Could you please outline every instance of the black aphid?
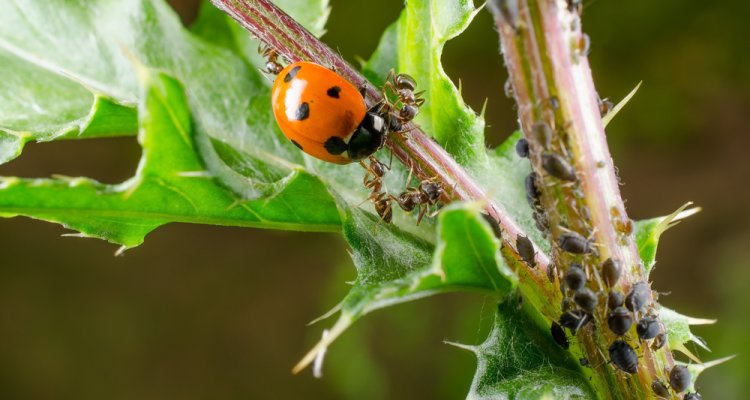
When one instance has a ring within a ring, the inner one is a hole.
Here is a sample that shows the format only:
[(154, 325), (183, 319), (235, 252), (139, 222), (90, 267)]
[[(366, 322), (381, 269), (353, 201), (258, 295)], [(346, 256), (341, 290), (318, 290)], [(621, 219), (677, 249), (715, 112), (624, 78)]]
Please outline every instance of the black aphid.
[(524, 138), (522, 138), (517, 141), (515, 148), (516, 152), (519, 156), (523, 158), (527, 158), (529, 154), (529, 145), (528, 141)]
[(543, 210), (539, 209), (532, 212), (532, 216), (535, 222), (535, 225), (540, 232), (545, 233), (545, 237), (549, 232), (549, 222), (546, 215)]
[(655, 337), (652, 343), (651, 348), (654, 352), (655, 351), (661, 348), (665, 345), (667, 340), (666, 335), (666, 333), (662, 331)]
[(608, 286), (612, 287), (616, 284), (620, 277), (622, 270), (620, 262), (612, 258), (608, 258), (602, 265), (602, 274), (605, 281)]
[(690, 384), (691, 380), (691, 376), (690, 372), (686, 366), (676, 365), (671, 369), (669, 376), (669, 381), (670, 385), (674, 391), (678, 393), (682, 392), (687, 389)]
[(568, 181), (572, 181), (576, 180), (576, 176), (575, 171), (571, 165), (560, 155), (553, 153), (546, 153), (542, 155), (542, 168), (550, 175), (561, 180)]
[(668, 387), (662, 382), (660, 380), (656, 380), (652, 382), (651, 387), (654, 393), (657, 397), (666, 398), (670, 398), (670, 395)]
[(570, 231), (562, 234), (558, 239), (558, 244), (561, 249), (567, 252), (575, 254), (583, 254), (588, 253), (592, 251), (592, 247), (588, 240), (576, 232)]
[(557, 274), (557, 268), (554, 264), (550, 264), (547, 269), (547, 277), (550, 283), (554, 283), (555, 279), (555, 277)]
[(518, 234), (516, 242), (516, 248), (520, 257), (532, 268), (536, 266), (535, 259), (535, 252), (534, 247), (531, 241), (526, 237)]
[(638, 363), (637, 355), (631, 346), (622, 340), (615, 340), (609, 348), (609, 353), (612, 363), (619, 369), (627, 373), (632, 374), (637, 373)]
[(628, 310), (623, 307), (617, 307), (611, 311), (608, 317), (608, 325), (611, 331), (615, 334), (619, 336), (626, 334), (632, 325), (633, 319), (631, 315)]
[(574, 300), (581, 308), (590, 312), (594, 310), (598, 304), (598, 299), (596, 294), (589, 288), (583, 287), (576, 292), (574, 296)]
[(636, 327), (636, 331), (638, 335), (641, 340), (649, 340), (655, 338), (659, 334), (661, 330), (660, 325), (657, 319), (652, 317), (647, 316), (642, 318), (637, 322)]
[(645, 282), (639, 282), (632, 287), (625, 300), (625, 305), (629, 310), (634, 312), (638, 312), (642, 311), (650, 300), (650, 292), (649, 285)]
[(575, 303), (569, 298), (566, 297), (562, 299), (561, 306), (561, 311), (564, 312), (568, 311), (574, 308), (575, 307)]
[(616, 290), (611, 290), (608, 295), (608, 308), (612, 310), (623, 305), (624, 299), (622, 293)]
[(497, 238), (502, 240), (502, 231), (500, 226), (498, 222), (493, 218), (487, 214), (485, 213), (481, 213), (481, 215), (484, 219), (491, 227), (494, 234)]
[(566, 334), (564, 330), (558, 323), (553, 321), (551, 325), (551, 333), (552, 337), (558, 345), (559, 345), (564, 349), (569, 349), (569, 342)]
[(574, 291), (578, 290), (584, 286), (587, 280), (586, 275), (582, 268), (580, 264), (571, 264), (571, 265), (564, 275), (563, 280), (566, 286), (570, 289)]
[(548, 149), (551, 145), (552, 135), (552, 130), (549, 125), (541, 121), (536, 123), (532, 127), (532, 133), (538, 142), (542, 145), (544, 149)]
[(527, 198), (532, 207), (536, 207), (539, 203), (539, 199), (541, 195), (540, 191), (537, 184), (537, 174), (532, 171), (525, 179), (525, 187)]
[(570, 310), (565, 312), (560, 316), (559, 323), (560, 325), (569, 329), (574, 333), (579, 329), (585, 326), (591, 319), (591, 315), (582, 310)]
[(590, 366), (590, 363), (588, 359), (584, 357), (580, 358), (579, 357), (579, 362), (581, 366), (588, 367)]

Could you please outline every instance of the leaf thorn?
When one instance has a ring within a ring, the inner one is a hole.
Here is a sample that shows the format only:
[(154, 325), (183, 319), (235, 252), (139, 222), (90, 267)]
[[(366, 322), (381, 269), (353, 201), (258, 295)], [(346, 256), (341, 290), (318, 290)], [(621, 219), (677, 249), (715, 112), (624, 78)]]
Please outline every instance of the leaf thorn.
[(605, 129), (609, 123), (617, 114), (631, 99), (636, 93), (640, 87), (643, 82), (644, 81), (640, 81), (631, 92), (616, 105), (612, 110), (602, 117), (602, 124)]
[(476, 346), (464, 344), (456, 342), (445, 340), (442, 343), (456, 347), (460, 349), (469, 351), (476, 354), (478, 350)]
[(343, 304), (343, 300), (322, 315), (314, 319), (306, 324), (306, 326), (310, 326), (317, 323), (330, 317), (342, 309)]

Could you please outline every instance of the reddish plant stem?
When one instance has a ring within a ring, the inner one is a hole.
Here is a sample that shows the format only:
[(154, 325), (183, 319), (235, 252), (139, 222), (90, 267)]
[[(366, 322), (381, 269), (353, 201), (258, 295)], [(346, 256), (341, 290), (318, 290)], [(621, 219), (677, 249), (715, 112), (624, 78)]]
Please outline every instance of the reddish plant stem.
[[(289, 62), (294, 62), (302, 60), (314, 62), (331, 67), (356, 86), (366, 87), (366, 101), (369, 107), (383, 99), (381, 93), (333, 50), (323, 43), (268, 0), (211, 0), (214, 5), (228, 14), (243, 27)], [(515, 238), (519, 235), (527, 236), (516, 222), (497, 204), (492, 201), (484, 191), (454, 159), (438, 144), (430, 138), (416, 125), (410, 124), (405, 127), (408, 132), (407, 137), (391, 135), (385, 146), (403, 163), (414, 170), (415, 174), (422, 179), (436, 178), (448, 189), (445, 202), (453, 200), (480, 201), (485, 202), (485, 211), (499, 226), (503, 232), (503, 244), (506, 249), (511, 249), (515, 261), (520, 260), (515, 245)], [(537, 282), (538, 287), (543, 287), (549, 260), (543, 252), (536, 252), (536, 268), (529, 268), (523, 263), (512, 263), (525, 266), (525, 273)]]
[[(635, 244), (631, 223), (626, 214), (601, 119), (597, 95), (586, 55), (588, 40), (582, 33), (574, 1), (552, 0), (493, 0), (489, 9), (494, 13), (504, 56), (518, 106), (520, 122), (531, 149), (530, 158), (533, 168), (541, 179), (542, 205), (549, 221), (554, 263), (564, 270), (574, 262), (581, 262), (595, 282), (590, 285), (597, 291), (605, 290), (599, 275), (602, 263), (610, 257), (621, 262), (624, 269), (616, 288), (626, 294), (633, 284), (648, 280)], [(638, 349), (641, 355), (638, 379), (630, 379), (608, 365), (605, 355), (615, 336), (607, 330), (606, 325), (601, 329), (587, 329), (577, 333), (578, 344), (593, 366), (592, 380), (597, 388), (610, 398), (647, 398), (651, 396), (650, 383), (656, 379), (666, 380), (665, 369), (674, 365), (670, 350), (665, 347), (664, 351), (654, 352), (645, 344)], [(569, 229), (589, 237), (597, 246), (593, 254), (580, 257), (564, 252), (556, 243)], [(563, 182), (544, 171), (542, 154), (557, 155), (570, 162), (575, 171), (575, 182)], [(553, 135), (549, 143), (540, 139), (533, 129), (541, 122), (552, 128)], [(595, 315), (599, 324), (606, 321), (606, 308), (599, 308)]]

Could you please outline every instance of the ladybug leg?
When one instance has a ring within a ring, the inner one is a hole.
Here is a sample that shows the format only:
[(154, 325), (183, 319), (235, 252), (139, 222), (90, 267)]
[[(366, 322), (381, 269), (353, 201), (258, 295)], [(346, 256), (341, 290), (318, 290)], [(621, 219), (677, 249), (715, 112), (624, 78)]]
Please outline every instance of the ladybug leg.
[(363, 98), (364, 99), (366, 99), (367, 91), (368, 87), (366, 81), (359, 86), (359, 92)]

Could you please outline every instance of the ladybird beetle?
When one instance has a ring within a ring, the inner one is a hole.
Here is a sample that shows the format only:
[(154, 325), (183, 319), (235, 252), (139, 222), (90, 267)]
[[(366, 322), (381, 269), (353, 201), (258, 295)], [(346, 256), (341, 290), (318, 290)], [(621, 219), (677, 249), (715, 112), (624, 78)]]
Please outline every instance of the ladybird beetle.
[(316, 63), (300, 61), (288, 65), (279, 72), (272, 86), (272, 105), (275, 118), (282, 131), (295, 145), (306, 153), (324, 161), (340, 164), (345, 164), (365, 158), (382, 148), (389, 130), (384, 117), (372, 109), (368, 109), (363, 96), (357, 88), (334, 71)]

